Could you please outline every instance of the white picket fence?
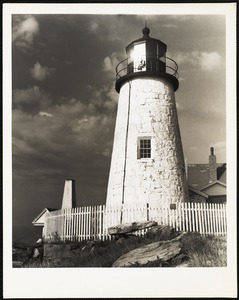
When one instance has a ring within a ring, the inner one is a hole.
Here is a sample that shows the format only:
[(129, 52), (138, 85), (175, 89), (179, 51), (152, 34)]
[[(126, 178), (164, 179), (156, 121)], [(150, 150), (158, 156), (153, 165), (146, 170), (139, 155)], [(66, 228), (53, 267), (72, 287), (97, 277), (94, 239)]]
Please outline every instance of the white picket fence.
[[(156, 221), (158, 224), (171, 226), (177, 230), (187, 232), (198, 232), (203, 235), (226, 235), (227, 231), (226, 204), (194, 203), (179, 203), (172, 205), (155, 202), (156, 203), (136, 203), (128, 205), (114, 206), (104, 206), (106, 205), (80, 207), (49, 212), (46, 217), (44, 232), (44, 236), (45, 240), (77, 241), (88, 240), (107, 240), (112, 238), (108, 233), (108, 228), (114, 226), (124, 223), (151, 221)], [(135, 233), (138, 235), (144, 235), (147, 230), (142, 230)]]

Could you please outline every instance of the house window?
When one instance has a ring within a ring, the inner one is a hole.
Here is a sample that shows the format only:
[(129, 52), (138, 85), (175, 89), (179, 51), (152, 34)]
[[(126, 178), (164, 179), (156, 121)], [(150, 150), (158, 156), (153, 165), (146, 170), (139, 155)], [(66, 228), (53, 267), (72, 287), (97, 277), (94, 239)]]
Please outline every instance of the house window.
[(139, 142), (138, 157), (139, 159), (144, 158), (151, 158), (151, 139), (141, 138), (140, 140), (139, 138)]

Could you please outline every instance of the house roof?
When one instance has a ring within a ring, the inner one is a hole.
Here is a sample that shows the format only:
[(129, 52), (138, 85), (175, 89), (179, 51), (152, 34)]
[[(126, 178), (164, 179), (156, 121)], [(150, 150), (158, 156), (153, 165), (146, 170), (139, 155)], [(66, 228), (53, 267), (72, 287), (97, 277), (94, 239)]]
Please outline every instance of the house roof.
[(188, 189), (193, 192), (206, 198), (210, 197), (205, 193), (199, 190), (194, 188), (195, 187), (189, 186), (188, 185)]
[(188, 166), (188, 184), (193, 187), (197, 189), (198, 189), (202, 186), (208, 183), (209, 179), (209, 175), (208, 171), (209, 167), (209, 164), (191, 164), (189, 165)]
[(213, 182), (205, 185), (200, 188), (200, 192), (201, 191), (207, 188), (216, 184), (219, 184), (225, 187), (228, 186), (226, 184), (218, 180), (217, 180)]
[[(202, 187), (208, 184), (209, 180), (209, 164), (207, 163), (203, 164), (188, 164), (188, 184), (193, 187), (197, 189), (201, 190)], [(226, 163), (218, 163), (217, 166), (217, 180), (221, 179), (220, 178), (226, 170)]]
[(223, 164), (217, 168), (217, 178), (219, 181), (220, 178), (226, 170), (226, 163)]
[(52, 208), (44, 208), (42, 212), (32, 221), (33, 224), (37, 222), (44, 213), (48, 211), (49, 212), (57, 210), (58, 209)]

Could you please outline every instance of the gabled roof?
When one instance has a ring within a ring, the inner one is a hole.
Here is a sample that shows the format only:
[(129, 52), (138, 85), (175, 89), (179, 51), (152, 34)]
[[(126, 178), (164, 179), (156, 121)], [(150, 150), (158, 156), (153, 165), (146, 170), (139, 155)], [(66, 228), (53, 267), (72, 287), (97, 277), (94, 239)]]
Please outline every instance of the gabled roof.
[(40, 218), (41, 217), (48, 211), (49, 212), (57, 210), (58, 209), (52, 208), (44, 208), (44, 209), (32, 222), (33, 224), (37, 222)]
[(217, 168), (217, 179), (220, 180), (220, 178), (226, 170), (226, 163), (223, 164)]
[(214, 181), (213, 182), (203, 186), (199, 189), (201, 191), (213, 185), (218, 184), (222, 185), (222, 186), (226, 187), (228, 186), (224, 183), (218, 180)]
[(206, 198), (210, 197), (205, 193), (197, 189), (196, 189), (193, 187), (189, 185), (188, 188), (189, 190), (193, 192)]

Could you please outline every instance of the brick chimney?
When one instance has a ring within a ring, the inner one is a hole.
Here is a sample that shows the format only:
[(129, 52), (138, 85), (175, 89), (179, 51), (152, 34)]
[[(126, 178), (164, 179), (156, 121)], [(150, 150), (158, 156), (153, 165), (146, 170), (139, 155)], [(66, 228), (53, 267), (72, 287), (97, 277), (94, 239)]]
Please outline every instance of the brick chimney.
[(209, 183), (211, 183), (217, 180), (217, 169), (216, 156), (214, 154), (214, 148), (212, 147), (210, 148), (209, 165)]
[(61, 209), (71, 208), (75, 208), (76, 206), (76, 201), (75, 184), (75, 180), (71, 179), (66, 179), (68, 180), (65, 180), (64, 192), (63, 194), (62, 205)]

